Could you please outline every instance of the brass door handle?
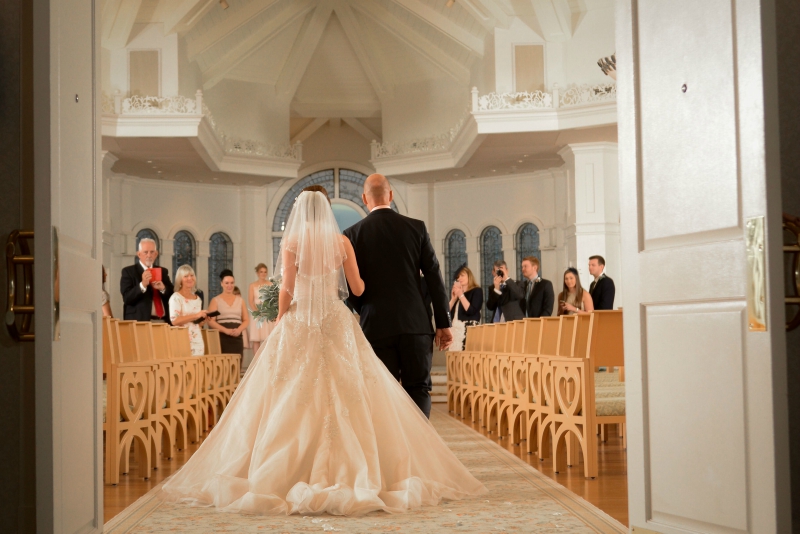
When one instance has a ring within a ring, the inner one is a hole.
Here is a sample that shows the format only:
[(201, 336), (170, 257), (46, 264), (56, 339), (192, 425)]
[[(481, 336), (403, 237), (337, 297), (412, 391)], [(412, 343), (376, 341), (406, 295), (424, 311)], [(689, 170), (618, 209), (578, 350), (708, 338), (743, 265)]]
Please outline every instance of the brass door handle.
[[(10, 233), (6, 244), (7, 278), (7, 302), (5, 318), (6, 327), (11, 337), (17, 341), (34, 341), (34, 335), (32, 331), (34, 307), (33, 282), (33, 267), (34, 257), (31, 253), (29, 241), (34, 237), (34, 231), (16, 230)], [(22, 271), (21, 286), (18, 282), (18, 269)], [(18, 303), (21, 297), (22, 303)]]

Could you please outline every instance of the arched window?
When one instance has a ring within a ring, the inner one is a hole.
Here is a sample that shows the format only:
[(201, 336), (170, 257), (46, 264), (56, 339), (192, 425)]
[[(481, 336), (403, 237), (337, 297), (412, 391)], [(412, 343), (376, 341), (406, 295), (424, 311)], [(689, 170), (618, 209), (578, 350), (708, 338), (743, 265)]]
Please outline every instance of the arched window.
[[(273, 222), (272, 230), (273, 244), (273, 265), (277, 262), (283, 230), (296, 198), (304, 188), (313, 185), (321, 185), (327, 190), (332, 202), (334, 215), (341, 230), (348, 228), (363, 218), (368, 213), (362, 200), (363, 184), (368, 176), (360, 172), (348, 169), (333, 168), (315, 172), (301, 179), (288, 190), (280, 201)], [(395, 202), (390, 205), (394, 211), (398, 211)]]
[(445, 241), (445, 276), (449, 278), (444, 281), (451, 284), (455, 278), (457, 269), (461, 266), (467, 264), (466, 237), (463, 231), (456, 229), (449, 232)]
[(191, 233), (187, 231), (178, 231), (173, 238), (173, 275), (177, 272), (178, 268), (183, 265), (188, 265), (195, 269), (195, 240)]
[[(485, 297), (488, 296), (488, 292), (493, 290), (493, 279), (492, 270), (494, 262), (505, 258), (502, 247), (502, 235), (500, 230), (494, 226), (489, 226), (482, 231), (480, 240), (481, 246), (481, 278)], [(486, 298), (484, 304), (484, 319), (487, 323), (491, 320), (490, 313), (485, 306)]]
[[(142, 228), (136, 235), (136, 251), (138, 251), (141, 239), (146, 238), (152, 239), (156, 242), (157, 250), (161, 253), (161, 242), (156, 232), (151, 229), (147, 228)], [(157, 258), (154, 264), (156, 266), (160, 265), (159, 259)]]
[(521, 267), (522, 259), (526, 257), (533, 256), (537, 257), (541, 263), (541, 256), (539, 230), (537, 226), (531, 223), (524, 223), (518, 230), (516, 234), (516, 255), (518, 272), (521, 272)]
[(233, 269), (233, 245), (229, 236), (221, 232), (217, 232), (211, 236), (210, 241), (209, 270), (209, 281), (208, 285), (209, 291), (208, 302), (217, 295), (221, 293), (221, 289), (219, 275), (222, 270), (227, 269)]

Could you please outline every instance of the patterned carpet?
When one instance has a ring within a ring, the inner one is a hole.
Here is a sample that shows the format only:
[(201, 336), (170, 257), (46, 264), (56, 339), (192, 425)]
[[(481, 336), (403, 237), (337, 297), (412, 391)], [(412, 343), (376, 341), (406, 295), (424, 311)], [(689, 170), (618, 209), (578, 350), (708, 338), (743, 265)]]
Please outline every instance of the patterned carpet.
[(595, 507), (538, 472), (495, 443), (442, 413), (434, 410), (431, 420), (439, 433), (466, 467), (487, 486), (489, 494), (474, 499), (442, 503), (437, 507), (430, 507), (410, 513), (394, 515), (380, 512), (353, 518), (322, 515), (318, 517), (282, 516), (253, 516), (222, 513), (206, 508), (194, 508), (164, 503), (157, 498), (158, 486), (105, 525), (105, 533), (160, 533), (167, 532), (194, 533), (240, 532), (253, 533), (331, 532), (354, 533), (392, 532), (415, 533), (449, 532), (481, 533), (498, 532), (621, 533), (629, 531), (626, 527)]

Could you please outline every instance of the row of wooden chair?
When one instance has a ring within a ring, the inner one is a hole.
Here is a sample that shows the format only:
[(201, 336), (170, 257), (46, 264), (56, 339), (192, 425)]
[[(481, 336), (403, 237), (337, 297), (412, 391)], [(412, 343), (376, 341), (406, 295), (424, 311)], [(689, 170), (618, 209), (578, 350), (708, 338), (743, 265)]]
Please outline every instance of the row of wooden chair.
[(103, 321), (104, 429), (105, 437), (105, 482), (114, 485), (118, 484), (120, 473), (128, 474), (130, 450), (134, 447), (141, 475), (148, 480), (151, 469), (156, 469), (159, 454), (170, 460), (176, 452), (195, 442), (216, 423), (239, 383), (241, 362), (239, 354), (221, 354), (218, 330), (203, 330), (206, 356), (192, 356), (188, 329), (161, 323), (126, 321), (105, 317)]
[[(459, 417), (478, 422), (499, 437), (508, 436), (516, 445), (526, 440), (528, 454), (536, 452), (541, 461), (553, 454), (553, 471), (558, 472), (566, 465), (577, 465), (582, 452), (585, 477), (597, 477), (597, 428), (602, 428), (601, 439), (605, 439), (605, 424), (617, 424), (625, 446), (624, 428), (625, 410), (623, 367), (622, 311), (598, 311), (590, 314), (528, 319), (505, 323), (468, 327), (465, 350), (447, 353), (447, 391), (448, 409)], [(621, 371), (596, 373), (597, 367), (617, 368)]]

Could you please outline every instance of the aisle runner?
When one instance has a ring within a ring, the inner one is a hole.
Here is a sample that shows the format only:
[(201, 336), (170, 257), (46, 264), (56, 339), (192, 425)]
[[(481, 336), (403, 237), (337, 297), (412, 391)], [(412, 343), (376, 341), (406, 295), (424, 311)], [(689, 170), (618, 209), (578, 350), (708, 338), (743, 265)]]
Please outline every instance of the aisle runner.
[(221, 513), (214, 510), (163, 503), (156, 496), (159, 485), (105, 525), (105, 533), (152, 533), (171, 532), (192, 533), (231, 532), (274, 533), (335, 531), (345, 533), (389, 532), (428, 533), (455, 531), (468, 533), (509, 532), (624, 533), (628, 531), (623, 525), (592, 505), (538, 472), (492, 441), (446, 415), (434, 409), (431, 419), (437, 430), (456, 455), (473, 474), (486, 485), (489, 493), (479, 498), (442, 503), (437, 507), (427, 507), (415, 512), (393, 515), (380, 512), (361, 517), (350, 518), (325, 515), (312, 517), (288, 516), (258, 516)]

